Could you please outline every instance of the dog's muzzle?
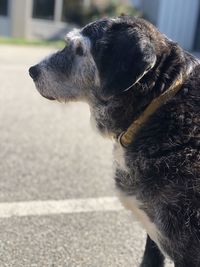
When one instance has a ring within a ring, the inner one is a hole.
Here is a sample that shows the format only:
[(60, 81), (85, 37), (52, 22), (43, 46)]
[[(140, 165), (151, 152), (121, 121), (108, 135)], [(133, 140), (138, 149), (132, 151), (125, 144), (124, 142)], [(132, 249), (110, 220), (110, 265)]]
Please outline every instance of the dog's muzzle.
[[(29, 74), (30, 76), (33, 80), (35, 82), (38, 80), (41, 72), (39, 65), (35, 65), (29, 68)], [(49, 100), (55, 100), (55, 98), (45, 95), (44, 94), (40, 92), (42, 96), (48, 99)]]

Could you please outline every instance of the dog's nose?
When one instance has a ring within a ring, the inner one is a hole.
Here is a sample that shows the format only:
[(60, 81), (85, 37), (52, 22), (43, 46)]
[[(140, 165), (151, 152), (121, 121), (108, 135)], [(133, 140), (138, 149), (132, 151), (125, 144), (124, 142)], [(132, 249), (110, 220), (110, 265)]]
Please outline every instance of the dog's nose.
[(36, 80), (38, 77), (40, 73), (40, 70), (38, 65), (37, 65), (30, 67), (29, 72), (29, 74), (33, 80)]

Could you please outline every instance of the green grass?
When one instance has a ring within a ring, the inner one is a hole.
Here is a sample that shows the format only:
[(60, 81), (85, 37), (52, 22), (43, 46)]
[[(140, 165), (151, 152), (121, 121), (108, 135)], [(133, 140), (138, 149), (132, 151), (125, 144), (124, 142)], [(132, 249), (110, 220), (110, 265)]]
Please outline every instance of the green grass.
[(0, 37), (0, 45), (3, 44), (20, 45), (37, 46), (46, 46), (60, 48), (64, 47), (64, 41), (55, 41), (37, 40), (29, 40), (17, 38), (8, 38)]

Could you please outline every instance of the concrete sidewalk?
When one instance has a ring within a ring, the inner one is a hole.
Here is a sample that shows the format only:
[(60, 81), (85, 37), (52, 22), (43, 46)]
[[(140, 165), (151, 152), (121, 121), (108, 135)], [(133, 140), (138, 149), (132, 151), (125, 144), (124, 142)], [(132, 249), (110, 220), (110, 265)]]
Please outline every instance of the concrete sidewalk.
[(105, 140), (92, 131), (89, 122), (89, 110), (87, 105), (75, 103), (66, 105), (48, 101), (40, 96), (28, 75), (28, 67), (50, 53), (50, 49), (29, 47), (0, 46), (0, 138), (0, 202), (0, 267), (19, 267), (117, 267), (138, 267), (143, 250), (145, 238), (145, 233), (129, 212), (124, 210), (115, 198), (115, 191), (112, 176), (112, 144), (109, 140)]

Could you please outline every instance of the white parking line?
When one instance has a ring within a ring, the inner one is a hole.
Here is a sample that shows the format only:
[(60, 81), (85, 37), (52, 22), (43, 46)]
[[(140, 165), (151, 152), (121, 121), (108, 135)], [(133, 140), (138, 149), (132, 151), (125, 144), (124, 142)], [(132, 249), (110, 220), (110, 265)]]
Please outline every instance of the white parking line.
[(9, 203), (9, 202), (0, 203), (0, 218), (8, 218), (14, 216), (34, 216), (43, 215), (60, 214), (79, 213), (99, 211), (119, 211), (124, 209), (121, 204), (117, 197), (102, 197), (100, 198), (74, 199), (59, 200), (39, 201), (17, 202), (13, 202)]

